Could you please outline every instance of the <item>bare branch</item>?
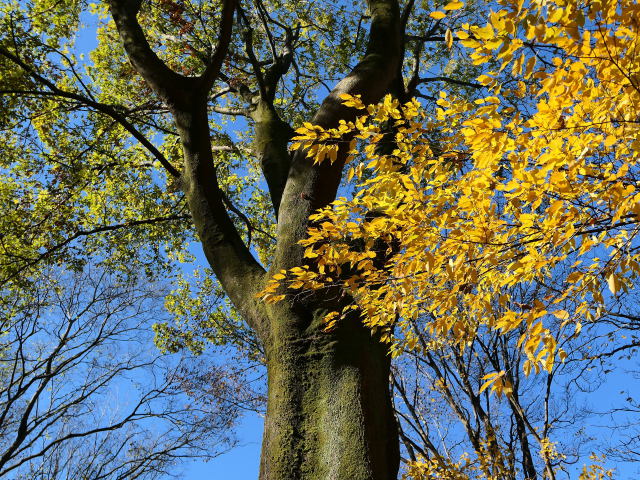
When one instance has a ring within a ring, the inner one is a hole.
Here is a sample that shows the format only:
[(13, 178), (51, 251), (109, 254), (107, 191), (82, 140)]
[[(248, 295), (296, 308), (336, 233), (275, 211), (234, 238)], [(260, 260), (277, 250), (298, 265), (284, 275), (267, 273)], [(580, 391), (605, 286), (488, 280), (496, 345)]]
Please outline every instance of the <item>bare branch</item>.
[(418, 85), (421, 84), (436, 82), (442, 82), (447, 83), (474, 88), (484, 88), (484, 86), (480, 84), (473, 82), (469, 82), (448, 77), (444, 76), (436, 76), (438, 77), (419, 78), (417, 82)]

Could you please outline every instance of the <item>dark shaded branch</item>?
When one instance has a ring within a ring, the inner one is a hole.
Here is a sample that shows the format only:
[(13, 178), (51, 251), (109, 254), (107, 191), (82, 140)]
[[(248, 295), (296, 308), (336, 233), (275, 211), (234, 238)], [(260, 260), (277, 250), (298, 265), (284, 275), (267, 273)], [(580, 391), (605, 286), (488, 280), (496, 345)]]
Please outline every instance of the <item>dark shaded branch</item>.
[(237, 8), (239, 16), (242, 20), (244, 24), (244, 28), (243, 37), (245, 45), (245, 50), (250, 63), (262, 98), (266, 98), (267, 93), (261, 65), (256, 56), (253, 47), (253, 29), (243, 9), (239, 5)]
[[(437, 20), (422, 37), (414, 37), (406, 34), (406, 26), (408, 22), (410, 12), (413, 6), (413, 2), (409, 2), (403, 13), (403, 33), (405, 41), (404, 44), (406, 48), (406, 43), (409, 39), (415, 41), (415, 45), (413, 50), (414, 58), (414, 66), (411, 77), (407, 83), (404, 94), (405, 96), (404, 101), (407, 101), (411, 98), (418, 95), (417, 87), (419, 83), (420, 64), (422, 51), (426, 41), (432, 40), (439, 30), (440, 30), (441, 20)], [(437, 37), (440, 38), (444, 41), (444, 37)]]
[[(278, 83), (290, 68), (293, 62), (295, 47), (298, 41), (300, 33), (300, 23), (293, 28), (282, 26), (285, 31), (285, 44), (282, 53), (275, 52), (275, 45), (273, 46), (274, 52), (274, 60), (266, 71), (264, 77), (266, 93), (267, 95), (265, 99), (272, 104), (274, 100)], [(263, 15), (268, 15), (265, 10)]]
[[(127, 54), (135, 69), (161, 98), (169, 105), (184, 104), (188, 95), (193, 94), (196, 86), (191, 84), (197, 80), (180, 75), (167, 66), (150, 47), (136, 18), (141, 5), (141, 0), (108, 0), (108, 5)], [(207, 79), (215, 73), (211, 71), (207, 73)]]
[(201, 82), (201, 88), (208, 93), (218, 76), (224, 60), (227, 55), (230, 42), (233, 25), (233, 18), (235, 10), (237, 6), (237, 0), (224, 0), (220, 23), (220, 30), (216, 49), (212, 57), (200, 78)]
[[(356, 66), (329, 94), (313, 118), (312, 122), (325, 128), (331, 128), (337, 126), (340, 120), (350, 121), (357, 115), (357, 111), (344, 106), (341, 94), (361, 95), (365, 104), (377, 103), (392, 87), (397, 76), (398, 66), (402, 60), (402, 40), (400, 12), (397, 0), (370, 0), (368, 3), (372, 18), (367, 49), (362, 59)], [(313, 165), (313, 161), (306, 157), (306, 151), (300, 150), (295, 153), (283, 195), (278, 224), (278, 243), (274, 268), (278, 269), (302, 264), (302, 248), (297, 246), (297, 242), (306, 235), (309, 215), (314, 211), (327, 205), (334, 200), (342, 175), (347, 149), (341, 149), (337, 159), (334, 163), (325, 162), (319, 165)]]
[(401, 17), (401, 26), (403, 31), (405, 31), (409, 19), (413, 10), (415, 2), (415, 0), (409, 0), (405, 6), (402, 12)]
[(407, 84), (405, 91), (405, 96), (409, 97), (413, 97), (415, 95), (419, 80), (420, 65), (422, 50), (424, 46), (424, 42), (418, 42), (414, 49), (414, 65), (413, 69), (412, 74)]
[(242, 211), (236, 207), (228, 196), (224, 191), (221, 191), (223, 198), (225, 204), (229, 211), (233, 213), (245, 223), (247, 230), (247, 246), (251, 246), (252, 237), (252, 233), (254, 230), (259, 232), (275, 241), (275, 239), (272, 235), (260, 228), (253, 225), (249, 218)]
[(213, 157), (206, 101), (192, 105), (187, 111), (176, 110), (174, 115), (184, 150), (184, 171), (181, 181), (206, 258), (225, 291), (244, 318), (263, 340), (265, 335), (263, 308), (255, 296), (259, 291), (264, 270), (254, 257), (242, 239), (231, 218), (224, 200), (224, 194), (219, 185)]
[[(273, 105), (278, 84), (292, 65), (295, 46), (299, 36), (299, 26), (292, 28), (283, 25), (270, 18), (267, 11), (261, 3), (257, 1), (256, 6), (260, 19), (269, 39), (273, 60), (268, 68), (263, 73), (262, 64), (256, 56), (253, 47), (253, 30), (245, 13), (239, 8), (239, 13), (245, 24), (245, 49), (259, 87), (259, 98), (257, 102), (251, 98), (252, 108), (250, 116), (254, 121), (255, 135), (253, 144), (254, 152), (260, 163), (263, 174), (266, 180), (275, 214), (279, 216), (279, 209), (290, 166), (290, 154), (288, 150), (288, 144), (294, 130), (280, 116)], [(269, 27), (271, 21), (285, 30), (285, 44), (282, 53), (277, 52)]]
[(483, 85), (477, 83), (454, 79), (449, 77), (443, 76), (436, 76), (438, 77), (420, 78), (417, 83), (420, 84), (428, 83), (437, 82), (441, 81), (442, 82), (463, 86), (475, 88), (483, 88)]
[(272, 33), (269, 27), (267, 19), (271, 19), (270, 18), (263, 4), (260, 0), (256, 0), (254, 3), (256, 7), (257, 12), (262, 24), (264, 31), (267, 36), (268, 41), (271, 52), (274, 59), (278, 57), (275, 41)]

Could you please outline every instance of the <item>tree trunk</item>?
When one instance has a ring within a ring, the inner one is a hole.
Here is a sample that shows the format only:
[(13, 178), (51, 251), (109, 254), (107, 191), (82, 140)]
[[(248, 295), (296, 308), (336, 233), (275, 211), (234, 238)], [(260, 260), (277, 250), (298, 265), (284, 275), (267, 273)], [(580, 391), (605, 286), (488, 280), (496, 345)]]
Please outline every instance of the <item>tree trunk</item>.
[(292, 324), (300, 325), (304, 323), (290, 318), (277, 323), (284, 327), (273, 333), (267, 349), (268, 383), (268, 404), (264, 432), (259, 480), (396, 480), (399, 464), (398, 432), (391, 401), (389, 386), (390, 357), (385, 346), (380, 344), (357, 320), (346, 322), (330, 333), (324, 332), (320, 321), (312, 322), (317, 326), (305, 328), (291, 328)]
[[(184, 149), (184, 164), (181, 172), (160, 156), (186, 197), (206, 258), (225, 292), (265, 347), (268, 372), (268, 404), (260, 472), (260, 480), (396, 480), (399, 464), (398, 432), (389, 391), (390, 358), (387, 350), (356, 317), (340, 323), (332, 333), (324, 332), (322, 308), (339, 306), (341, 292), (311, 294), (294, 301), (295, 308), (285, 303), (268, 307), (257, 298), (271, 273), (306, 264), (299, 241), (306, 237), (310, 215), (335, 200), (347, 153), (346, 147), (340, 148), (338, 161), (316, 165), (301, 148), (292, 157), (286, 148), (292, 130), (278, 117), (274, 102), (274, 90), (292, 60), (291, 44), (285, 56), (274, 54), (273, 65), (262, 74), (261, 66), (253, 61), (260, 100), (254, 105), (253, 92), (249, 94), (256, 135), (254, 144), (256, 157), (260, 160), (278, 221), (276, 249), (268, 273), (256, 259), (236, 228), (230, 214), (233, 210), (219, 184), (211, 144), (208, 108), (211, 88), (218, 77), (232, 39), (237, 0), (224, 0), (216, 50), (200, 77), (185, 76), (171, 69), (151, 48), (137, 19), (142, 0), (108, 0), (109, 7), (131, 64), (172, 112)], [(343, 105), (343, 94), (359, 95), (365, 103), (377, 103), (402, 77), (403, 27), (398, 0), (367, 0), (371, 27), (366, 51), (358, 64), (336, 85), (310, 121), (325, 128), (335, 128), (343, 121), (355, 120), (358, 111)], [(254, 55), (248, 42), (247, 55)]]

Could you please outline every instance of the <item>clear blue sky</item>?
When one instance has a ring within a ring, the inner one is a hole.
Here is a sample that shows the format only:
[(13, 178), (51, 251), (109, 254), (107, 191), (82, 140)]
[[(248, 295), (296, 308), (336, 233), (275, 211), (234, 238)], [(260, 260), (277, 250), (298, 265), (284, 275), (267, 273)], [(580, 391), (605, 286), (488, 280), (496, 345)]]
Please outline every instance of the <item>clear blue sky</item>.
[(248, 414), (237, 429), (238, 446), (230, 451), (208, 462), (193, 462), (184, 466), (184, 480), (254, 480), (258, 478), (260, 451), (263, 423), (262, 419), (256, 414)]

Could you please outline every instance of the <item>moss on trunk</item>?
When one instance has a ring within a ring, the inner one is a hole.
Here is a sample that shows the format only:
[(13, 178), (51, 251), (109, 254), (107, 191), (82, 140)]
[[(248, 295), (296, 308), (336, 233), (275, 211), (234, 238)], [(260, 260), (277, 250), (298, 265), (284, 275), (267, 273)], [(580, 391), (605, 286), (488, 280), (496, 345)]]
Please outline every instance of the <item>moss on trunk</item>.
[[(274, 334), (267, 350), (268, 372), (268, 409), (265, 424), (260, 474), (260, 480), (290, 480), (294, 479), (315, 480), (396, 480), (399, 462), (398, 434), (389, 391), (389, 376), (390, 360), (385, 347), (377, 342), (366, 329), (354, 321), (344, 324), (335, 332), (327, 333), (316, 327), (292, 334), (292, 328), (282, 328), (283, 335)], [(301, 324), (291, 319), (282, 319), (281, 325)]]

